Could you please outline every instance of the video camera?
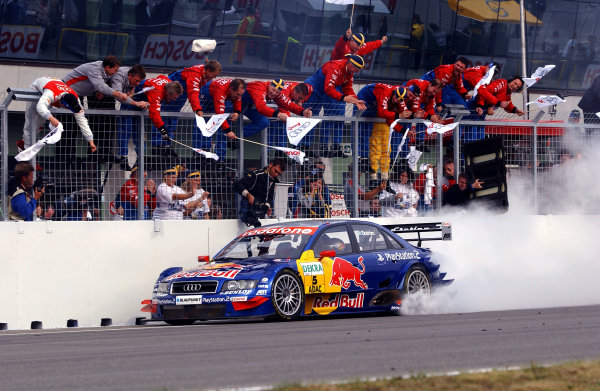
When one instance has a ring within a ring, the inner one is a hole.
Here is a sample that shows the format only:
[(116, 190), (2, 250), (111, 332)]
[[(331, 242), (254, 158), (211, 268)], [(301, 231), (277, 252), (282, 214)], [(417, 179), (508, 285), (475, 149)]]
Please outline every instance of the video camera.
[(259, 220), (259, 218), (265, 218), (266, 215), (271, 207), (269, 203), (265, 202), (253, 205), (247, 212), (244, 220), (242, 221), (248, 226), (259, 227), (262, 225)]

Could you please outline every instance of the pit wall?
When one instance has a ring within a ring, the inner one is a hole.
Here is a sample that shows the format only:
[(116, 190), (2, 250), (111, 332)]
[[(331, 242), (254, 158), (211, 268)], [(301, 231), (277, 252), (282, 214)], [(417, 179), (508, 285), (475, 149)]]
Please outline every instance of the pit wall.
[[(235, 220), (217, 220), (213, 221), (140, 221), (123, 222), (111, 221), (87, 222), (0, 222), (0, 325), (9, 330), (21, 330), (30, 329), (34, 321), (42, 322), (43, 329), (66, 327), (68, 319), (77, 320), (79, 327), (100, 326), (103, 319), (111, 319), (113, 325), (134, 325), (137, 317), (149, 315), (140, 311), (142, 300), (151, 298), (153, 284), (161, 271), (172, 266), (194, 267), (200, 254), (212, 256), (237, 235), (247, 228)], [(533, 232), (541, 233), (550, 227), (566, 232), (575, 232), (582, 229), (597, 231), (597, 216), (502, 216), (494, 216), (495, 223), (506, 223), (513, 227), (530, 227), (528, 236)], [(426, 242), (424, 246), (466, 254), (472, 252), (472, 235), (490, 227), (482, 218), (475, 224), (460, 215), (444, 221), (452, 221), (453, 242)], [(443, 221), (437, 218), (420, 218), (405, 220), (371, 219), (380, 224)], [(278, 222), (265, 220), (264, 224)]]

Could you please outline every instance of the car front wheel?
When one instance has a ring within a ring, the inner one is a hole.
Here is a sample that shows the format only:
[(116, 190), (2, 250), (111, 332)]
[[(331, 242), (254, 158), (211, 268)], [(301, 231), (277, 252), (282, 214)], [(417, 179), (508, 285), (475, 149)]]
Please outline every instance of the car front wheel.
[(278, 317), (284, 320), (292, 320), (297, 318), (302, 312), (304, 300), (304, 290), (301, 282), (297, 275), (292, 272), (287, 270), (283, 270), (277, 274), (272, 285), (271, 299), (276, 313)]

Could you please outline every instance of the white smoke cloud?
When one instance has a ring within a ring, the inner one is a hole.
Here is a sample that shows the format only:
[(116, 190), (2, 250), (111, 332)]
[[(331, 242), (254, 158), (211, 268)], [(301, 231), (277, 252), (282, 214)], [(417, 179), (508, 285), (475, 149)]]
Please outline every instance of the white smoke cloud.
[(530, 175), (512, 175), (508, 186), (510, 206), (507, 213), (498, 215), (479, 209), (443, 215), (443, 220), (451, 221), (453, 226), (453, 238), (451, 242), (437, 242), (433, 248), (437, 254), (435, 259), (455, 282), (448, 287), (434, 292), (429, 299), (420, 301), (421, 308), (416, 310), (407, 304), (402, 313), (445, 313), (600, 304), (600, 216), (591, 214), (600, 211), (600, 147), (589, 143), (583, 148), (579, 142), (581, 156), (541, 173), (538, 181), (544, 193), (538, 198), (540, 209), (552, 214), (538, 215), (531, 209), (533, 192)]

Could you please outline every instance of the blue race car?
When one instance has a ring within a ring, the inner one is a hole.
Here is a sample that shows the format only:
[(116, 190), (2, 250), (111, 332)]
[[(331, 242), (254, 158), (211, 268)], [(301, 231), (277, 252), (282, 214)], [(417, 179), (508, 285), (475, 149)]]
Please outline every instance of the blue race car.
[[(248, 230), (229, 243), (211, 261), (206, 257), (199, 257), (200, 267), (185, 270), (181, 267), (174, 267), (164, 270), (159, 276), (154, 286), (152, 299), (143, 301), (142, 311), (151, 313), (151, 320), (162, 321), (174, 325), (192, 324), (197, 320), (227, 318), (275, 316), (285, 320), (292, 320), (302, 316), (390, 311), (398, 311), (405, 296), (419, 292), (427, 294), (434, 288), (452, 283), (439, 270), (439, 265), (430, 260), (432, 251), (411, 244), (394, 232), (400, 232), (404, 235), (416, 234), (419, 246), (422, 240), (446, 240), (452, 237), (449, 223), (401, 224), (382, 226), (371, 222), (354, 220), (309, 220), (276, 224)], [(441, 238), (421, 238), (429, 232), (441, 232)]]

